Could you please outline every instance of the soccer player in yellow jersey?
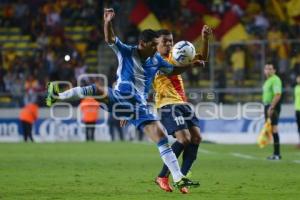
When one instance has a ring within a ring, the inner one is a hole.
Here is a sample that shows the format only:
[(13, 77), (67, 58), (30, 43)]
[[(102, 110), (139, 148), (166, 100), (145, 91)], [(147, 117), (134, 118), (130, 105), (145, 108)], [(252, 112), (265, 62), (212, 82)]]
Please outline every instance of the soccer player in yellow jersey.
[[(185, 175), (189, 172), (193, 163), (196, 159), (199, 145), (201, 141), (199, 122), (191, 108), (187, 103), (187, 99), (185, 94), (183, 82), (181, 75), (170, 75), (170, 76), (158, 73), (155, 78), (153, 85), (156, 94), (155, 99), (156, 107), (161, 116), (161, 121), (169, 134), (176, 138), (176, 142), (172, 143), (172, 149), (178, 158), (183, 151), (183, 160), (181, 168), (181, 172)], [(159, 35), (157, 50), (164, 59), (172, 63), (171, 56), (171, 50), (173, 46), (173, 37), (171, 32), (165, 29), (158, 31), (158, 37)], [(169, 175), (169, 170), (165, 164), (155, 181), (161, 189), (170, 192), (173, 190), (169, 183), (168, 177)], [(207, 60), (208, 54), (208, 40), (211, 30), (206, 24), (202, 30), (202, 39), (204, 43), (202, 53), (196, 55), (197, 59)], [(188, 193), (188, 189), (184, 187), (179, 190), (183, 193)]]

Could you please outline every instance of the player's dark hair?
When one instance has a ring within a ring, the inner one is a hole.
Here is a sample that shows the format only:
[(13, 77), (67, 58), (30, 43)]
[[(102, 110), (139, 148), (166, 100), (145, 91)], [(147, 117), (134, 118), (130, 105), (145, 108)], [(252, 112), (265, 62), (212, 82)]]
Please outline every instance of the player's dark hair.
[(158, 38), (159, 37), (163, 35), (171, 35), (172, 33), (172, 32), (166, 29), (161, 29), (157, 31)]
[(141, 40), (145, 42), (149, 42), (153, 40), (154, 38), (158, 38), (158, 36), (157, 32), (151, 29), (146, 29), (142, 31), (139, 36), (139, 40)]
[(274, 70), (277, 71), (277, 67), (272, 63), (274, 62), (266, 62), (265, 66), (266, 65), (272, 65)]

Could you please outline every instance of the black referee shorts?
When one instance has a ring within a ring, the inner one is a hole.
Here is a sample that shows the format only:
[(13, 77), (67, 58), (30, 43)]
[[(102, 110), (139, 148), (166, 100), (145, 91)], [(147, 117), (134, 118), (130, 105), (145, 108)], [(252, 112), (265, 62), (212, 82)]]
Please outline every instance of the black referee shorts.
[[(274, 109), (273, 115), (271, 117), (271, 125), (278, 125), (279, 117), (281, 110), (281, 105), (277, 105)], [(270, 106), (271, 105), (265, 105), (264, 109), (265, 119), (266, 121), (268, 117), (268, 110)]]

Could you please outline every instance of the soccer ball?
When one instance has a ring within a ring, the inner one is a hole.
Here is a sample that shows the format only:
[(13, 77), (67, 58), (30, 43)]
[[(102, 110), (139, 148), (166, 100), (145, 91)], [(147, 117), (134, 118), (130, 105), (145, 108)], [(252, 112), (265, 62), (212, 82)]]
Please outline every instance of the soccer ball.
[(175, 63), (176, 64), (180, 66), (180, 65), (184, 65), (192, 62), (192, 61), (195, 57), (196, 54), (194, 45), (191, 43), (187, 41), (180, 41), (175, 44), (172, 50), (172, 59)]

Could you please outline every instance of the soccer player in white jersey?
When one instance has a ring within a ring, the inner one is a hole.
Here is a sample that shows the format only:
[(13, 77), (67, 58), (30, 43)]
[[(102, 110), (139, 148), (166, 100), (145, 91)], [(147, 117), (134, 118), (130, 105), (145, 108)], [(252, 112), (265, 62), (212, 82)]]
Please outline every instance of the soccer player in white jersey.
[(139, 38), (139, 42), (137, 46), (130, 46), (122, 43), (119, 38), (115, 36), (112, 26), (112, 20), (115, 15), (114, 10), (110, 8), (104, 10), (104, 30), (105, 40), (117, 55), (119, 64), (117, 71), (117, 81), (115, 87), (112, 89), (95, 84), (83, 87), (78, 87), (72, 88), (63, 92), (59, 92), (58, 85), (54, 82), (48, 83), (48, 93), (46, 99), (47, 106), (54, 104), (57, 100), (62, 101), (76, 100), (88, 96), (102, 96), (101, 102), (107, 102), (106, 107), (108, 111), (113, 113), (116, 117), (125, 117), (131, 123), (144, 132), (156, 143), (162, 159), (169, 169), (172, 175), (175, 187), (179, 188), (192, 186), (196, 187), (199, 186), (199, 182), (192, 181), (187, 178), (181, 173), (177, 158), (170, 147), (168, 140), (163, 131), (162, 125), (156, 117), (149, 110), (147, 103), (147, 96), (157, 70), (167, 74), (172, 73), (181, 73), (188, 68), (204, 65), (204, 62), (197, 60), (187, 66), (181, 67), (174, 66), (165, 61), (156, 51), (157, 41), (157, 33), (150, 29), (142, 31)]

